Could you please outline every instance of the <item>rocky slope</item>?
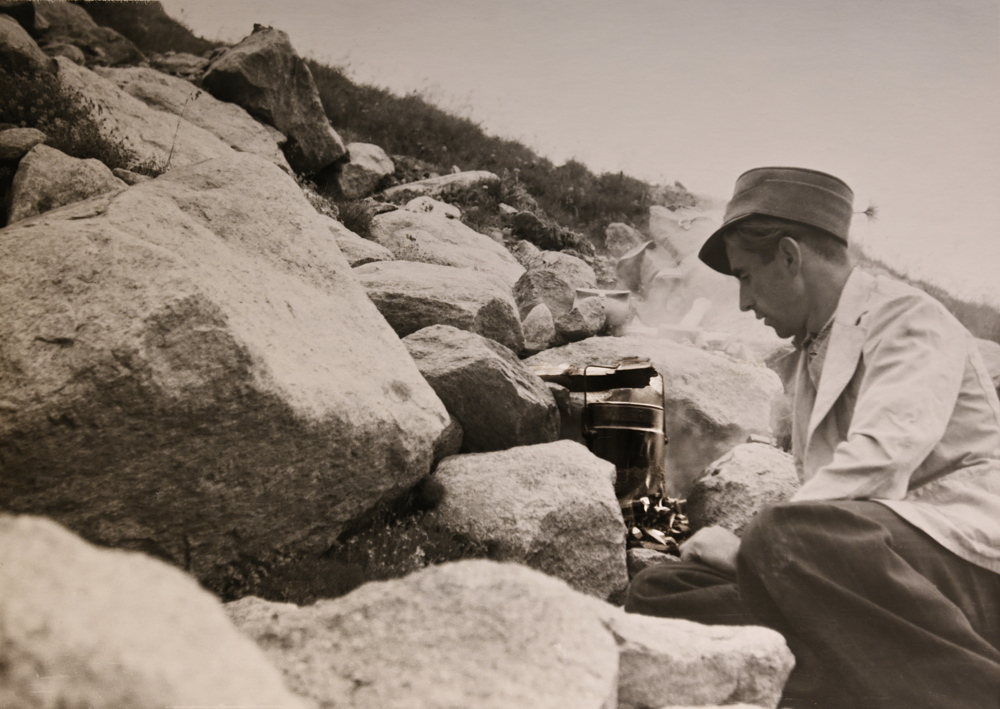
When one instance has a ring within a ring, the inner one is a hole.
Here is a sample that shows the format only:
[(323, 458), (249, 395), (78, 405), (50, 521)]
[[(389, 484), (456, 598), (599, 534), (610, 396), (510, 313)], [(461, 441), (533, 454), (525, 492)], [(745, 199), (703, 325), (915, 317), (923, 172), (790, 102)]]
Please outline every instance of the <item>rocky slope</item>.
[[(685, 496), (695, 483), (693, 519), (740, 529), (762, 504), (786, 496), (796, 481), (762, 484), (760, 471), (787, 468), (786, 454), (763, 442), (739, 447), (749, 436), (780, 437), (783, 390), (770, 367), (788, 347), (745, 321), (725, 316), (731, 303), (698, 300), (715, 287), (688, 252), (712, 213), (653, 210), (655, 245), (674, 261), (636, 264), (633, 275), (664, 289), (610, 292), (619, 258), (651, 250), (641, 233), (618, 223), (600, 245), (538, 213), (491, 171), (405, 175), (381, 146), (343, 139), (326, 116), (310, 70), (281, 31), (262, 27), (236, 46), (149, 56), (74, 4), (0, 6), (3, 114), (27, 125), (0, 126), (0, 310), (0, 657), (0, 705), (124, 706), (266, 703), (277, 706), (546, 706), (643, 707), (735, 705), (776, 706), (793, 661), (781, 636), (762, 628), (723, 628), (624, 615), (615, 605), (637, 560), (628, 556), (614, 465), (582, 446), (582, 393), (561, 386), (551, 370), (647, 357), (660, 372), (667, 448), (662, 462), (668, 492)], [(653, 551), (641, 563), (671, 563)]]

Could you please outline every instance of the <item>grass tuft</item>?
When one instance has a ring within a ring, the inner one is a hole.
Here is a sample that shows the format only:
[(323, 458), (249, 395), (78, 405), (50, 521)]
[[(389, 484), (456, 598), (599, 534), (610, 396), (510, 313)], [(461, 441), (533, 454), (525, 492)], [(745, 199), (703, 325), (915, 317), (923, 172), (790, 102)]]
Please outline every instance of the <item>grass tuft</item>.
[(76, 158), (99, 160), (112, 169), (123, 168), (146, 174), (159, 174), (157, 166), (140, 164), (135, 154), (112, 135), (106, 135), (100, 128), (95, 118), (96, 110), (92, 103), (73, 90), (62, 85), (57, 74), (41, 73), (31, 75), (16, 72), (0, 67), (0, 85), (5, 89), (0, 95), (0, 123), (36, 128), (47, 134), (46, 144)]

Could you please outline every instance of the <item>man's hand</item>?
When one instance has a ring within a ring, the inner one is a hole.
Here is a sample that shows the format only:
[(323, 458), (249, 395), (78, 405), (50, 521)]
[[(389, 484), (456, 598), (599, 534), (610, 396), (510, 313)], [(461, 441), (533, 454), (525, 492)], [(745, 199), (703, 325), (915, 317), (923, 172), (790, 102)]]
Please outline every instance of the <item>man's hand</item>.
[(698, 561), (719, 570), (732, 574), (736, 574), (736, 559), (740, 544), (740, 538), (730, 531), (722, 527), (716, 526), (701, 528), (679, 547), (681, 559), (685, 561)]

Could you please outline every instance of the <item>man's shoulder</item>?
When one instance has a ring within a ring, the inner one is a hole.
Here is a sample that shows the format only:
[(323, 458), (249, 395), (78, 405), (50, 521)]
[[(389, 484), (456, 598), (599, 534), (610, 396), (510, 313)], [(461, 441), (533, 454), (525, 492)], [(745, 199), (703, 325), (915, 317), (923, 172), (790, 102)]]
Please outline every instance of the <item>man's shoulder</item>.
[(938, 327), (952, 330), (957, 334), (966, 332), (964, 327), (941, 302), (921, 289), (892, 277), (881, 275), (876, 275), (871, 278), (870, 293), (867, 311), (868, 319), (889, 320), (896, 320), (900, 318), (919, 318), (927, 324), (933, 323)]

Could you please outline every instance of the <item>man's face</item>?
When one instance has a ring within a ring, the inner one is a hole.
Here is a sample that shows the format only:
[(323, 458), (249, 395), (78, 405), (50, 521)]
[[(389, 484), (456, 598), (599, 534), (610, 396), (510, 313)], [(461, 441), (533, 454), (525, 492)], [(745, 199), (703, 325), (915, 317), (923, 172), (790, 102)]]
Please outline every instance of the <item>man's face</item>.
[(780, 338), (805, 335), (807, 311), (799, 271), (780, 249), (771, 262), (765, 264), (760, 255), (745, 250), (727, 239), (726, 248), (732, 272), (740, 281), (740, 310), (745, 311), (752, 310), (758, 319), (763, 319), (764, 324), (774, 329)]

